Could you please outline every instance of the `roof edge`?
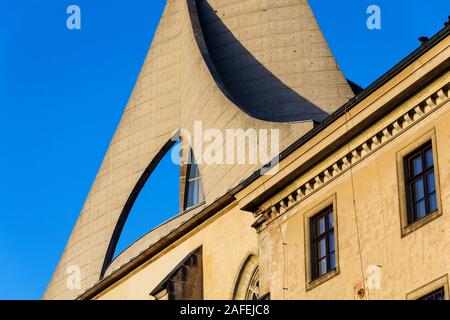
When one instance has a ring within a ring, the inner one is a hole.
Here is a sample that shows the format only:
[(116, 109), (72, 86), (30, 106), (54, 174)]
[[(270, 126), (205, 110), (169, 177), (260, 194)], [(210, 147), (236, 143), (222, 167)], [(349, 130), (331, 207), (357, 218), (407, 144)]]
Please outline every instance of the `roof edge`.
[[(381, 87), (392, 79), (420, 57), (431, 49), (445, 38), (450, 35), (450, 25), (447, 25), (430, 39), (419, 47), (371, 84), (369, 86), (331, 114), (310, 131), (293, 143), (279, 154), (278, 161), (280, 162), (316, 136), (344, 114), (352, 109)], [(261, 170), (257, 170), (246, 179), (242, 180), (240, 184), (229, 191), (234, 195), (239, 192), (261, 177)], [(255, 206), (250, 203), (241, 208), (242, 210), (251, 212), (255, 210)], [(272, 189), (268, 189), (263, 193), (265, 194), (269, 193)]]

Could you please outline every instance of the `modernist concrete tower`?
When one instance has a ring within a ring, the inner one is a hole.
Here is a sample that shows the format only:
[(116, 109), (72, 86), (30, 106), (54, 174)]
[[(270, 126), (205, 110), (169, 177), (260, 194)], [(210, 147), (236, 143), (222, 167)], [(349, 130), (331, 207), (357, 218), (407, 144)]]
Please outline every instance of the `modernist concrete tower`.
[[(194, 121), (201, 121), (204, 128), (279, 129), (282, 150), (288, 146), (354, 96), (352, 87), (343, 75), (334, 59), (306, 0), (168, 0), (150, 49), (119, 125), (57, 268), (45, 294), (45, 299), (73, 299), (110, 273), (112, 255), (119, 235), (136, 196), (160, 159), (173, 143), (171, 139), (179, 129), (192, 130)], [(220, 196), (258, 169), (259, 165), (212, 165), (200, 164), (206, 206), (213, 203)], [(67, 271), (70, 266), (81, 267), (81, 290), (67, 289)], [(181, 217), (183, 221), (191, 219), (194, 213), (187, 212)], [(146, 248), (139, 248), (138, 253)]]

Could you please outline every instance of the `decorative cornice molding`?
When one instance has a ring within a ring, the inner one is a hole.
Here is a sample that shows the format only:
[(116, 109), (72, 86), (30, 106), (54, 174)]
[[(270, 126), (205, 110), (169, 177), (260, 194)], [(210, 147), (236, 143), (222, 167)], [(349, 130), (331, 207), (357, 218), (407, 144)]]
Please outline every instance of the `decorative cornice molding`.
[(267, 222), (281, 215), (289, 210), (295, 205), (299, 203), (329, 183), (343, 174), (392, 140), (396, 137), (443, 105), (449, 100), (450, 88), (450, 84), (448, 81), (444, 86), (418, 104), (413, 107), (407, 112), (349, 152), (344, 156), (324, 170), (309, 179), (298, 188), (265, 210), (259, 210), (254, 214), (257, 219), (252, 227), (259, 229)]

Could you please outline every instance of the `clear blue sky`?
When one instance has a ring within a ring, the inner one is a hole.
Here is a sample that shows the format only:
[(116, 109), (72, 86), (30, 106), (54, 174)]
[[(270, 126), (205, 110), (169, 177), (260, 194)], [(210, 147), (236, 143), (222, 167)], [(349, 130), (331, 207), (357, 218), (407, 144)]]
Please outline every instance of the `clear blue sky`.
[[(122, 1), (91, 0), (55, 1), (30, 0), (4, 2), (0, 14), (0, 141), (2, 153), (0, 159), (0, 275), (0, 299), (40, 299), (58, 261), (114, 132), (146, 54), (165, 2), (161, 0), (144, 0)], [(450, 11), (448, 0), (350, 0), (344, 1), (310, 0), (311, 5), (340, 66), (348, 78), (363, 86), (367, 86), (417, 47), (420, 34), (430, 36), (440, 30)], [(177, 168), (166, 161), (152, 179), (153, 184), (146, 191), (147, 198), (139, 203), (126, 228), (130, 236), (120, 242), (122, 247), (178, 210), (176, 201), (171, 201), (171, 208), (148, 206), (149, 202), (162, 203), (178, 198)], [(372, 32), (366, 28), (366, 8), (371, 4), (378, 4), (382, 10), (382, 30)], [(82, 12), (82, 30), (70, 31), (66, 28), (66, 8), (71, 4), (80, 5)]]

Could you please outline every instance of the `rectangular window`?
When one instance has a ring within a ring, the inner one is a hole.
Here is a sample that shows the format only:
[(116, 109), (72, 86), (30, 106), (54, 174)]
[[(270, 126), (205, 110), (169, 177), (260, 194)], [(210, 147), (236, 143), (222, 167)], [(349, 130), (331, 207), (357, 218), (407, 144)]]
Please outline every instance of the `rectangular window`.
[(445, 300), (445, 289), (446, 288), (442, 287), (441, 288), (426, 295), (420, 298), (419, 300)]
[(329, 207), (320, 213), (310, 219), (311, 250), (311, 272), (312, 280), (315, 280), (336, 269), (336, 257), (334, 227), (334, 216), (333, 207)]
[(404, 158), (405, 178), (407, 201), (408, 225), (416, 222), (424, 218), (438, 209), (437, 202), (436, 180), (435, 175), (433, 153), (431, 140)]
[(200, 176), (200, 172), (193, 153), (192, 150), (190, 151), (189, 162), (187, 168), (187, 172), (185, 192), (184, 207), (185, 210), (191, 208), (205, 200), (204, 193)]

